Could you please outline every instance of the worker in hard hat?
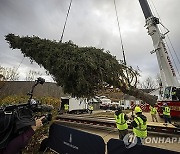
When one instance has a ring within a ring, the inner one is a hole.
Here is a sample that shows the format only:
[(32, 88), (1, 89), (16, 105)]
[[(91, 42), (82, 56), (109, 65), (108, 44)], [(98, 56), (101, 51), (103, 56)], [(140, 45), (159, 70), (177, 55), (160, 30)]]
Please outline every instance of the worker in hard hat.
[(89, 104), (88, 109), (90, 114), (92, 114), (92, 113), (94, 109), (92, 104)]
[(156, 121), (157, 122), (158, 122), (157, 118), (156, 114), (157, 116), (157, 110), (155, 106), (150, 106), (150, 113), (152, 118), (152, 122)]
[(114, 114), (116, 122), (116, 125), (119, 132), (119, 139), (123, 140), (124, 137), (127, 133), (128, 135), (128, 127), (127, 123), (128, 117), (124, 112), (123, 114), (122, 107), (118, 107), (117, 110), (116, 112), (115, 110), (115, 114)]
[(172, 96), (172, 100), (177, 100), (176, 89), (176, 87), (173, 87), (172, 90), (171, 94)]
[(167, 103), (164, 103), (163, 106), (163, 116), (165, 121), (165, 125), (169, 124), (168, 123), (168, 122), (171, 123), (171, 117), (170, 113), (171, 111)]
[(68, 113), (69, 109), (69, 105), (68, 104), (64, 104), (64, 109), (65, 113)]
[(133, 132), (134, 134), (137, 138), (137, 144), (142, 144), (142, 139), (146, 137), (147, 137), (147, 126), (146, 121), (147, 123), (147, 117), (142, 114), (142, 109), (138, 106), (136, 106), (135, 109), (135, 113), (136, 115), (134, 119), (131, 124), (133, 128)]

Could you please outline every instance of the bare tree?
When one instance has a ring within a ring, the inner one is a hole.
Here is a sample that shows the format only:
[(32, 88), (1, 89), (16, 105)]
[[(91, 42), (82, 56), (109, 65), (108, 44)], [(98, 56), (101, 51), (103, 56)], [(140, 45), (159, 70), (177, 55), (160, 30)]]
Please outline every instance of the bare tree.
[(37, 79), (37, 76), (41, 76), (43, 74), (41, 72), (37, 71), (30, 70), (27, 74), (26, 72), (26, 81), (34, 81), (36, 77)]
[(3, 80), (10, 81), (17, 81), (19, 78), (19, 71), (18, 73), (15, 67), (11, 68), (8, 68), (0, 66), (0, 69), (1, 79), (3, 75)]
[(1, 73), (0, 76), (0, 89), (3, 87), (5, 83), (4, 82), (4, 77)]
[(162, 86), (162, 82), (160, 74), (158, 73), (156, 76), (156, 78), (157, 86), (160, 87)]
[(140, 88), (145, 89), (156, 89), (158, 86), (157, 81), (152, 79), (152, 77), (148, 77), (141, 83), (140, 84)]

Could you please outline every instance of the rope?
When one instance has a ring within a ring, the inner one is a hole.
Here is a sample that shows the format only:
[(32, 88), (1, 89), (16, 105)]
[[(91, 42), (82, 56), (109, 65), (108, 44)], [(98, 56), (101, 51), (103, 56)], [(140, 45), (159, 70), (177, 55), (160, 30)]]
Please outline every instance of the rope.
[[(126, 67), (127, 62), (126, 64), (126, 60), (124, 48), (122, 38), (120, 26), (119, 21), (117, 10), (116, 4), (115, 0), (114, 0), (114, 4), (116, 15), (117, 22), (118, 26), (119, 34), (121, 45), (123, 57), (124, 64)], [(125, 71), (127, 76), (127, 80), (128, 84), (130, 84), (129, 77), (129, 75), (127, 69)]]
[(69, 6), (68, 10), (65, 21), (62, 33), (60, 40), (61, 43), (64, 35), (64, 33), (66, 26), (67, 21), (69, 14), (71, 8), (72, 0), (71, 0)]
[[(25, 57), (23, 57), (21, 61), (15, 70), (15, 72), (17, 72)], [(11, 79), (11, 78), (14, 74), (13, 73), (5, 80), (7, 80)]]
[(114, 4), (115, 8), (116, 16), (118, 26), (119, 34), (121, 45), (123, 56), (124, 61), (124, 65), (126, 65), (126, 61), (124, 49), (122, 38), (121, 33), (119, 21), (117, 11), (116, 4), (115, 0), (114, 0)]
[[(165, 41), (168, 48), (172, 59), (178, 74), (180, 77), (180, 74), (177, 66), (174, 58), (169, 46), (167, 43), (166, 39)], [(168, 38), (169, 38), (169, 37), (168, 36)]]
[[(168, 35), (167, 36), (167, 37), (170, 43), (173, 50), (175, 54), (179, 64), (180, 64), (180, 61), (174, 48), (170, 39)], [(180, 74), (179, 75), (180, 77)]]
[(21, 65), (24, 60), (25, 57), (24, 56), (16, 69), (16, 73), (17, 71)]

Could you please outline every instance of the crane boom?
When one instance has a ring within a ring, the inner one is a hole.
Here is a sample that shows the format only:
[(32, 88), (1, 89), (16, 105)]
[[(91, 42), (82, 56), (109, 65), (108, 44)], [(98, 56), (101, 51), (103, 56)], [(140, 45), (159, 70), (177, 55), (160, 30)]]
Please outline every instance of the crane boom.
[(166, 48), (165, 44), (163, 40), (165, 38), (165, 34), (161, 34), (157, 24), (159, 24), (159, 19), (153, 16), (153, 15), (150, 8), (148, 3), (147, 0), (139, 0), (139, 2), (140, 4), (146, 20), (146, 26), (148, 30), (148, 35), (150, 35), (152, 39), (154, 48), (153, 54), (155, 52), (157, 57), (158, 63), (160, 70), (161, 78), (162, 82), (162, 86), (165, 87), (170, 86), (174, 87), (178, 87), (179, 85), (175, 72)]
[(149, 17), (153, 16), (153, 15), (149, 6), (147, 2), (147, 0), (139, 0), (139, 2), (141, 6), (143, 13), (145, 17), (145, 19), (149, 18)]

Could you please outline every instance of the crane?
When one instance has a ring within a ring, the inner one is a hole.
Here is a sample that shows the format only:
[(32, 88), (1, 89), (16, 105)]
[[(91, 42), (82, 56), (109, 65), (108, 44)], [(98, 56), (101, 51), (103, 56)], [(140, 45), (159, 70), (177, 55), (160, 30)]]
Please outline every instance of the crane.
[[(148, 31), (148, 35), (150, 35), (152, 39), (153, 43), (154, 49), (151, 53), (155, 53), (157, 58), (158, 64), (160, 71), (161, 81), (160, 88), (162, 92), (161, 98), (159, 99), (158, 104), (159, 108), (158, 109), (159, 115), (162, 116), (162, 112), (161, 107), (163, 103), (167, 103), (168, 105), (171, 109), (171, 116), (176, 117), (180, 117), (180, 85), (176, 76), (175, 69), (174, 71), (173, 65), (169, 56), (166, 48), (166, 44), (164, 43), (165, 35), (170, 31), (168, 30), (163, 34), (161, 33), (159, 29), (158, 24), (161, 24), (158, 18), (154, 16), (153, 15), (150, 8), (148, 3), (147, 0), (139, 0), (140, 5), (142, 9), (146, 22), (146, 27)], [(172, 94), (176, 94), (175, 96)]]

